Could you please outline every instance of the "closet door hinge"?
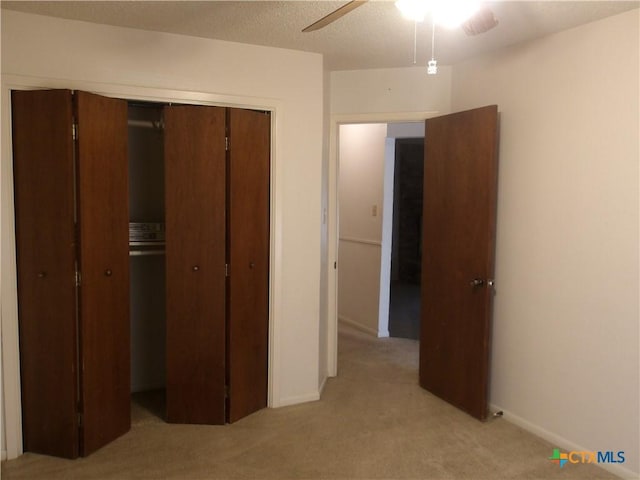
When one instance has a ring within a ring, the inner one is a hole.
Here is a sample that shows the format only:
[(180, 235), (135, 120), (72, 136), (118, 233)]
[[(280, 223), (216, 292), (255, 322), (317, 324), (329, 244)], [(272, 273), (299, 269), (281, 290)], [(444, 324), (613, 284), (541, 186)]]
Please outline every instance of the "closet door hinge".
[(225, 264), (225, 277), (229, 277), (230, 276), (229, 273), (229, 264)]
[(77, 413), (77, 423), (78, 427), (82, 427), (83, 425), (83, 414), (81, 413)]
[(225, 385), (224, 394), (225, 394), (225, 398), (228, 399), (230, 396), (230, 392), (229, 385)]
[(73, 140), (77, 140), (78, 138), (78, 125), (75, 123), (73, 123), (72, 126), (72, 136)]
[(80, 287), (81, 285), (81, 273), (78, 271), (76, 271), (75, 274), (75, 285), (76, 287)]
[(226, 136), (225, 139), (225, 151), (229, 151), (230, 149), (230, 141), (228, 136)]

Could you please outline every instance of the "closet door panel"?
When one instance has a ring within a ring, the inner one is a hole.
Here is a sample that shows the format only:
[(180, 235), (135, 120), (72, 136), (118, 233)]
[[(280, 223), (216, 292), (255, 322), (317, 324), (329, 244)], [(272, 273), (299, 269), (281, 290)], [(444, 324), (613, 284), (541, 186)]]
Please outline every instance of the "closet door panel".
[(260, 112), (229, 108), (230, 159), (229, 166), (229, 252), (230, 260), (228, 336), (229, 405), (228, 420), (232, 422), (267, 406), (269, 307), (269, 301), (270, 147), (270, 115)]
[(12, 116), (18, 295), (24, 450), (33, 452), (70, 458), (78, 457), (77, 400), (76, 304), (75, 293), (75, 246), (72, 120), (72, 95), (68, 90), (42, 91), (12, 91)]
[(76, 92), (76, 116), (78, 124), (77, 155), (77, 175), (80, 236), (80, 252), (79, 259), (82, 276), (80, 291), (80, 352), (82, 364), (81, 387), (81, 410), (83, 414), (81, 453), (87, 455), (126, 432), (130, 429), (130, 337), (129, 314), (128, 199), (127, 104), (122, 100), (107, 98), (82, 92)]
[(225, 135), (225, 112), (223, 108), (192, 106), (165, 107), (165, 178), (167, 345), (167, 420), (174, 423), (221, 424), (225, 422)]

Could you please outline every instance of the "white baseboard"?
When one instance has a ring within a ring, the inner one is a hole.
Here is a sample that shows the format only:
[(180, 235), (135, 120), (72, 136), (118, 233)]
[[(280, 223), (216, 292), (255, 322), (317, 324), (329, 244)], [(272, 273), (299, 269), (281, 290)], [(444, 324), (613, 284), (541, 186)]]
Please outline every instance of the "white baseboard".
[(322, 394), (325, 386), (329, 377), (326, 374), (319, 386), (318, 390), (319, 392), (319, 396), (320, 398)]
[(375, 329), (365, 326), (347, 317), (343, 316), (338, 316), (338, 320), (360, 331), (379, 338), (379, 332)]
[[(502, 411), (505, 420), (549, 442), (554, 446), (569, 451), (592, 451), (561, 436), (510, 412), (495, 404), (490, 404), (490, 411)], [(597, 465), (599, 467), (625, 479), (640, 479), (640, 474), (628, 469), (621, 465), (615, 465), (606, 463), (602, 463)]]
[(300, 404), (314, 401), (318, 401), (320, 399), (320, 395), (319, 390), (318, 392), (297, 396), (292, 397), (288, 397), (282, 398), (277, 407), (282, 407)]

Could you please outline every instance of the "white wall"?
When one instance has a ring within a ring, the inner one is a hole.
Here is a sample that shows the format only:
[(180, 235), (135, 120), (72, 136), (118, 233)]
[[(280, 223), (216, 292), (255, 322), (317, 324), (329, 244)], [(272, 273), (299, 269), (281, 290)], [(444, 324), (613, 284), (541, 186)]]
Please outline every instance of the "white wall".
[(633, 472), (639, 472), (639, 311), (638, 307), (639, 131), (639, 63), (638, 9), (454, 67), (452, 95), (454, 111), (496, 103), (501, 113), (501, 131), (498, 226), (491, 401), (512, 418), (566, 448), (576, 445), (589, 450), (625, 450), (627, 460), (622, 466)]
[(379, 331), (378, 318), (378, 309), (380, 289), (380, 272), (383, 208), (383, 192), (385, 143), (387, 128), (386, 124), (351, 124), (340, 126), (339, 139), (339, 179), (338, 184), (339, 206), (339, 226), (338, 313), (339, 319), (377, 336), (388, 336), (388, 332)]
[[(331, 72), (331, 115), (352, 113), (363, 114), (373, 114), (403, 112), (436, 112), (445, 113), (449, 112), (451, 97), (451, 67), (441, 66), (437, 75), (427, 75), (425, 67), (412, 67), (396, 69), (375, 69)], [(391, 117), (386, 120), (397, 120)]]
[(424, 138), (425, 132), (425, 121), (421, 121), (417, 122), (390, 123), (387, 127), (387, 137), (392, 138)]
[[(318, 220), (321, 209), (323, 114), (323, 72), (322, 57), (316, 54), (120, 28), (2, 11), (3, 138), (2, 167), (2, 263), (3, 267), (2, 300), (3, 341), (14, 341), (16, 333), (15, 279), (6, 273), (14, 266), (12, 227), (11, 158), (7, 145), (10, 138), (9, 128), (8, 89), (11, 84), (35, 84), (45, 87), (74, 88), (95, 86), (94, 91), (112, 94), (122, 91), (134, 97), (156, 98), (171, 94), (179, 98), (253, 106), (262, 105), (274, 107), (276, 112), (273, 204), (274, 246), (272, 321), (275, 325), (272, 368), (279, 382), (273, 394), (274, 404), (284, 405), (318, 398), (319, 356), (319, 323), (321, 239), (321, 224)], [(6, 385), (5, 395), (16, 396), (16, 385)], [(3, 369), (18, 367), (3, 359)]]

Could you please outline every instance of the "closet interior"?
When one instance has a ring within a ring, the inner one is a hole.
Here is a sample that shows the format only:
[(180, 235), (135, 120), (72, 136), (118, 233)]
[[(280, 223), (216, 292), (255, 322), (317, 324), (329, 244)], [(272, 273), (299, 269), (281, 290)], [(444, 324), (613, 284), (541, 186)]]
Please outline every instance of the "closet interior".
[(162, 105), (153, 103), (129, 102), (128, 107), (129, 220), (130, 294), (131, 355), (132, 422), (136, 422), (136, 414), (153, 415), (165, 420), (166, 400), (166, 310), (165, 225), (164, 202), (165, 195), (163, 122)]

